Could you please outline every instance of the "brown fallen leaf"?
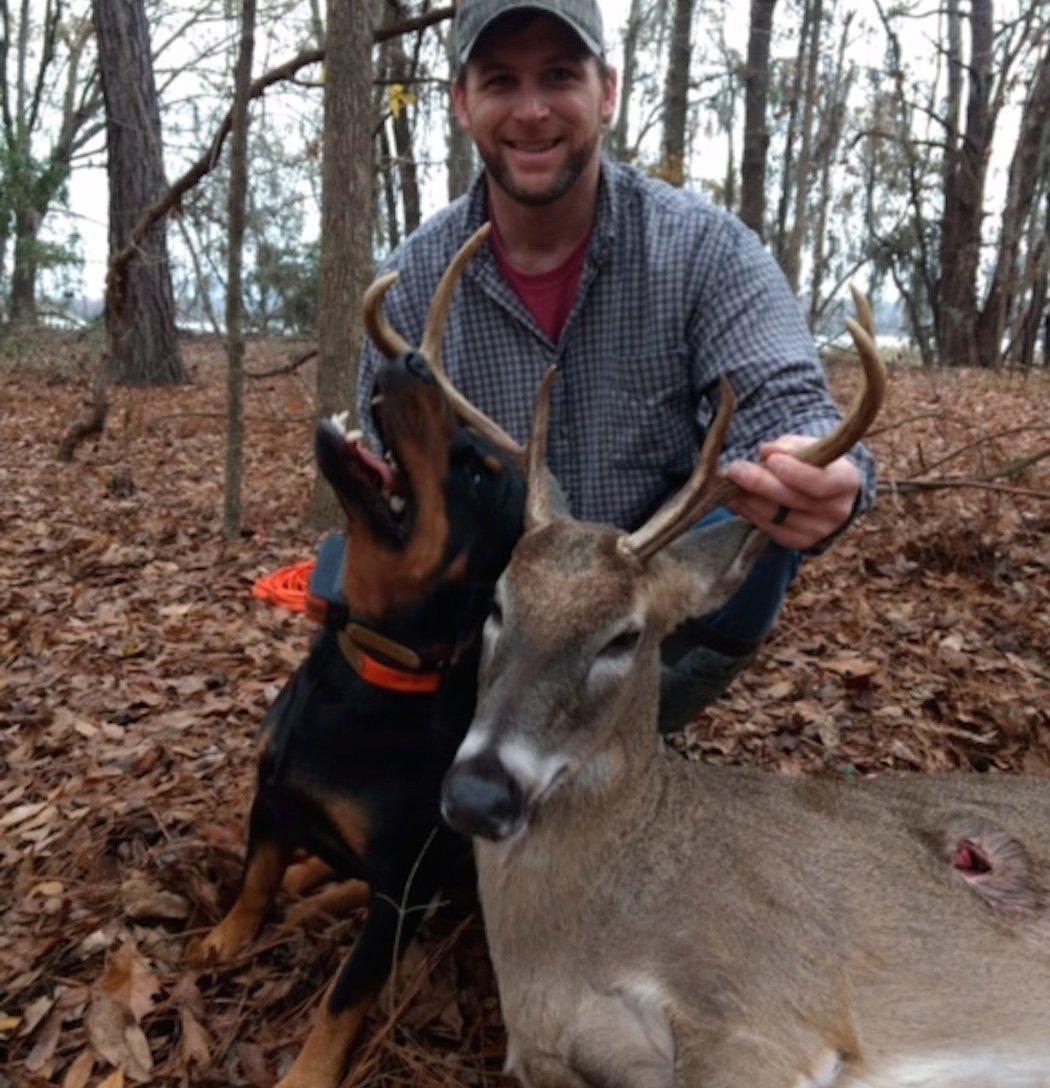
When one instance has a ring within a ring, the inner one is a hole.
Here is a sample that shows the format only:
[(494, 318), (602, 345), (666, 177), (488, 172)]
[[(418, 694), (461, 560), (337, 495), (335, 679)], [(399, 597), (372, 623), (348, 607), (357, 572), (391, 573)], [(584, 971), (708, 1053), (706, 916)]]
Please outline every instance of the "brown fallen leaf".
[(128, 1077), (137, 1081), (149, 1081), (152, 1065), (152, 1057), (146, 1037), (125, 1005), (103, 990), (95, 990), (85, 1018), (85, 1023), (91, 1043), (100, 1056), (111, 1065), (125, 1069)]
[(108, 960), (105, 972), (96, 986), (119, 1002), (138, 1023), (152, 1009), (154, 996), (161, 986), (146, 961), (138, 951), (133, 942), (127, 941)]
[(45, 994), (29, 1004), (22, 1013), (22, 1026), (19, 1034), (25, 1036), (29, 1035), (55, 1005), (56, 997)]
[(876, 675), (882, 667), (880, 663), (875, 661), (851, 657), (841, 657), (833, 659), (826, 659), (819, 662), (820, 667), (844, 677), (851, 678), (870, 677)]
[(186, 1067), (195, 1064), (201, 1067), (209, 1066), (211, 1059), (211, 1039), (208, 1033), (185, 1004), (180, 1008), (181, 1042), (181, 1059)]
[(95, 1061), (95, 1053), (89, 1048), (85, 1048), (74, 1060), (67, 1069), (62, 1082), (62, 1088), (85, 1088), (93, 1070)]
[(95, 1087), (98, 1088), (124, 1088), (125, 1084), (125, 1076), (122, 1068), (118, 1067), (108, 1076)]
[(25, 1062), (25, 1067), (28, 1072), (33, 1073), (39, 1072), (53, 1056), (58, 1042), (64, 1017), (64, 1011), (56, 1008), (48, 1016), (38, 1034), (36, 1041)]
[(135, 874), (121, 884), (121, 896), (126, 916), (136, 921), (153, 920), (180, 921), (186, 919), (191, 914), (191, 906), (185, 898), (175, 893), (156, 887), (141, 875)]

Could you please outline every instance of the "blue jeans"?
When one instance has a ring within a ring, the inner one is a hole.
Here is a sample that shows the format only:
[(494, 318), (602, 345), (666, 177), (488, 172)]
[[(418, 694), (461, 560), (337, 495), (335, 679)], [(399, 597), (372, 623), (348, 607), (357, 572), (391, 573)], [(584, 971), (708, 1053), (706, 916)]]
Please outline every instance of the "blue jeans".
[[(774, 624), (788, 589), (801, 564), (801, 554), (771, 542), (756, 562), (741, 588), (718, 610), (703, 616), (687, 620), (666, 638), (661, 648), (662, 662), (660, 728), (666, 732), (682, 727), (693, 719), (698, 711), (719, 697), (734, 679), (749, 663)], [(729, 510), (719, 507), (698, 523), (697, 529), (725, 520), (733, 516)]]

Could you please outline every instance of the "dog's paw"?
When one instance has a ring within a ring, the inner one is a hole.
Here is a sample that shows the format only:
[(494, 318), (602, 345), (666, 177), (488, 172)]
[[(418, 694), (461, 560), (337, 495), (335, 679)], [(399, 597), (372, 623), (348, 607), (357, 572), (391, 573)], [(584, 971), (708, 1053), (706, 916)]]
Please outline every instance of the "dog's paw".
[(232, 912), (205, 936), (188, 947), (185, 956), (187, 963), (191, 966), (203, 969), (231, 961), (250, 943), (258, 929), (258, 924), (249, 924), (247, 920)]

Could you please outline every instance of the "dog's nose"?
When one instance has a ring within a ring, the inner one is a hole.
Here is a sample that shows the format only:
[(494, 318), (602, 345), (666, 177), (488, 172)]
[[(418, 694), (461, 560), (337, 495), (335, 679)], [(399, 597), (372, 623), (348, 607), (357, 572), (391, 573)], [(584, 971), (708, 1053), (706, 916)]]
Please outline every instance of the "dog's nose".
[(408, 372), (414, 377), (421, 379), (433, 380), (425, 359), (420, 352), (411, 352), (405, 360), (405, 366)]
[(482, 837), (495, 842), (507, 838), (520, 826), (524, 815), (524, 798), (518, 783), (507, 771), (499, 760), (493, 756), (482, 754), (452, 766), (446, 775), (442, 790), (442, 814), (450, 825), (465, 835)]

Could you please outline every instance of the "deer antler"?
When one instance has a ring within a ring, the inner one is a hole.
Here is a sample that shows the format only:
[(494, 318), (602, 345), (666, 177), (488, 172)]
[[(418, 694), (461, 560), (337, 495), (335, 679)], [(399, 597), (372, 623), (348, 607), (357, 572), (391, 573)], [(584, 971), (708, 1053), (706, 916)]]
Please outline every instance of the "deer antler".
[(550, 486), (552, 477), (546, 469), (546, 458), (549, 418), (550, 392), (557, 370), (557, 366), (551, 366), (544, 375), (538, 391), (534, 411), (532, 432), (527, 455), (527, 495), (525, 513), (525, 529), (537, 529), (551, 522)]
[[(714, 509), (727, 504), (740, 493), (740, 489), (726, 478), (715, 475), (715, 467), (735, 404), (735, 400), (724, 377), (721, 386), (721, 404), (702, 446), (698, 462), (690, 478), (679, 493), (638, 530), (621, 538), (620, 546), (643, 563)], [(861, 291), (851, 287), (859, 321), (846, 317), (845, 322), (856, 347), (864, 372), (864, 383), (847, 415), (834, 431), (795, 454), (798, 459), (819, 467), (825, 466), (844, 454), (864, 435), (880, 409), (885, 393), (886, 375), (875, 344), (872, 311)]]
[[(456, 287), (465, 266), (490, 235), (491, 225), (487, 222), (467, 240), (454, 256), (439, 281), (430, 304), (419, 353), (460, 420), (520, 464), (524, 463), (525, 451), (498, 424), (469, 402), (454, 386), (446, 375), (441, 359), (441, 343), (445, 325)], [(367, 290), (364, 297), (364, 321), (367, 332), (378, 349), (389, 359), (413, 352), (412, 346), (390, 326), (381, 305), (387, 292), (398, 279), (398, 272), (390, 272), (378, 278)]]

